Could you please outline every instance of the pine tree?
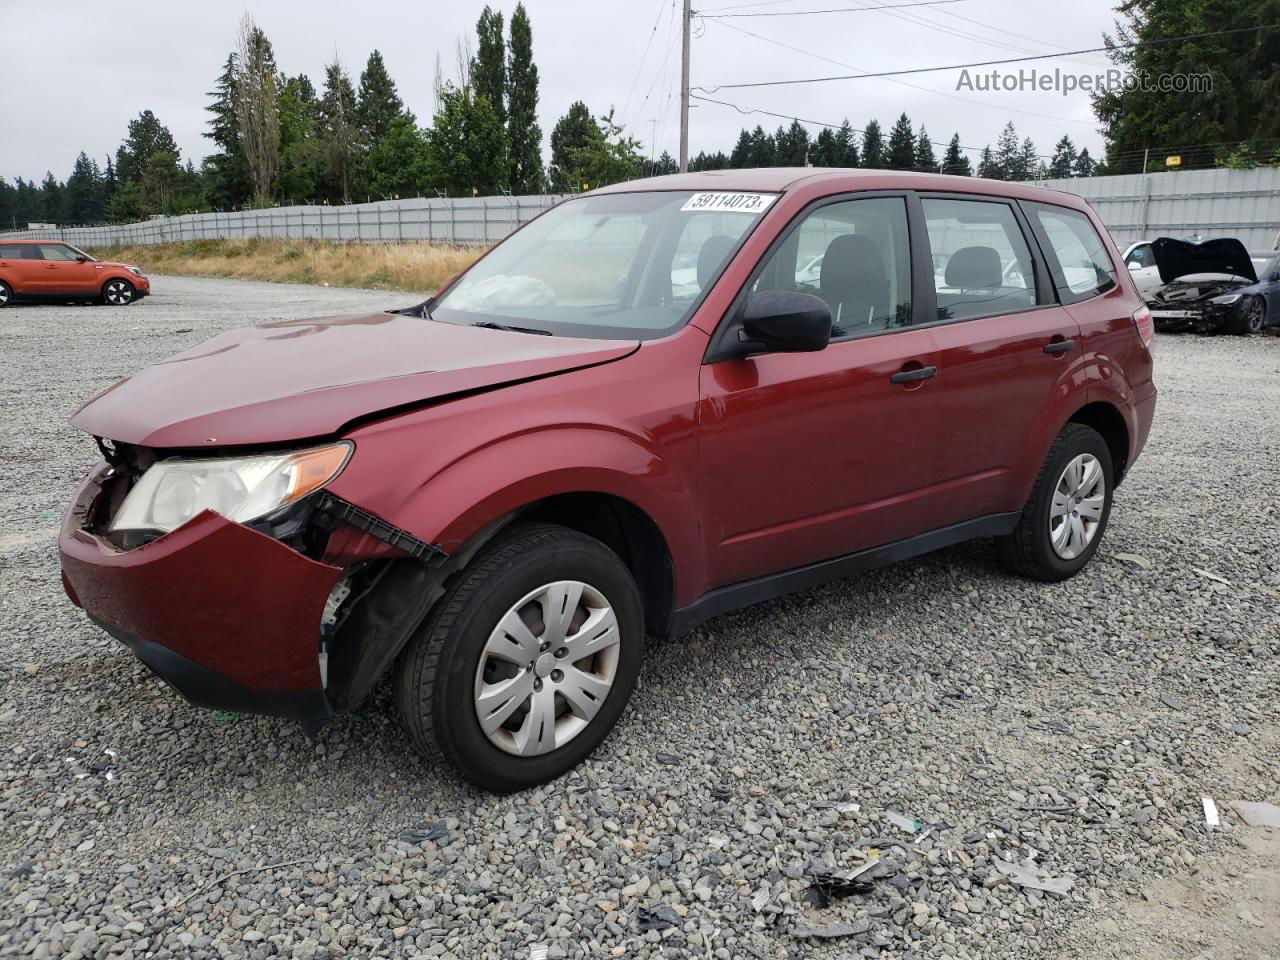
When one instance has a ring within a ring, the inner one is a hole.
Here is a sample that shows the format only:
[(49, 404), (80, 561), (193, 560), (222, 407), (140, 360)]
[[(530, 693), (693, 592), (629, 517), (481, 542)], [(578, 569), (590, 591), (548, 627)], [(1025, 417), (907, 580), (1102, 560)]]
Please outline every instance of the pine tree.
[(868, 122), (863, 134), (862, 151), (862, 166), (871, 169), (885, 169), (887, 165), (883, 135), (878, 120), (873, 119)]
[(47, 172), (46, 177), (42, 184), (41, 190), (43, 197), (41, 215), (44, 221), (56, 224), (60, 224), (66, 222), (66, 213), (64, 205), (64, 189), (51, 172)]
[(1009, 180), (1022, 179), (1017, 175), (1020, 171), (1022, 149), (1017, 137), (1014, 125), (1011, 121), (1006, 124), (998, 138), (994, 158), (994, 164), (1000, 175), (991, 175), (991, 179)]
[(504, 16), (485, 5), (477, 23), (478, 46), (476, 56), (472, 59), (470, 69), (471, 83), (475, 93), (487, 99), (500, 123), (505, 125), (507, 117), (506, 93), (507, 87), (506, 64), (506, 51), (503, 32), (504, 26)]
[(1078, 155), (1074, 143), (1068, 135), (1064, 135), (1057, 143), (1048, 168), (1048, 176), (1052, 178), (1061, 179), (1073, 176)]
[(840, 167), (839, 149), (834, 132), (828, 127), (824, 127), (815, 138), (810, 157), (811, 163), (817, 167)]
[[(375, 49), (370, 53), (365, 67), (360, 76), (355, 108), (356, 117), (366, 142), (373, 146), (386, 136), (392, 122), (406, 114), (405, 107), (387, 70), (381, 53)], [(412, 114), (408, 114), (409, 121), (413, 122)]]
[(316, 197), (318, 184), (324, 179), (329, 165), (328, 147), (321, 134), (320, 111), (315, 89), (305, 73), (292, 77), (284, 78), (280, 88), (278, 107), (281, 136), (281, 165), (278, 181), (278, 192), (283, 199), (296, 203)]
[(730, 168), (729, 158), (721, 151), (709, 154), (701, 151), (689, 162), (689, 169), (694, 172), (712, 170), (720, 170)]
[(207, 94), (213, 100), (205, 109), (211, 115), (207, 122), (208, 128), (203, 136), (213, 141), (218, 150), (204, 159), (205, 181), (205, 197), (212, 206), (222, 209), (242, 205), (253, 192), (247, 165), (240, 147), (239, 128), (235, 110), (236, 84), (236, 56), (233, 52), (228, 57), (212, 91)]
[(786, 130), (780, 127), (775, 137), (775, 152), (774, 165), (782, 167), (801, 167), (805, 166), (810, 144), (808, 131), (798, 120), (794, 120)]
[(759, 124), (751, 134), (751, 146), (749, 166), (754, 168), (769, 167), (775, 165), (776, 149), (776, 143), (775, 138), (766, 133)]
[[(969, 158), (963, 154), (958, 132), (953, 135), (943, 159), (941, 172), (952, 175), (967, 176), (972, 176), (973, 172)], [(985, 153), (989, 155), (989, 150)]]
[(351, 203), (352, 171), (358, 150), (359, 132), (355, 115), (355, 93), (349, 77), (345, 72), (339, 59), (335, 57), (334, 61), (325, 67), (325, 84), (318, 110), (319, 130), (327, 157), (325, 177), (328, 197), (346, 203)]
[(977, 170), (977, 177), (995, 180), (1004, 180), (1004, 176), (997, 163), (990, 145), (986, 145), (981, 152)]
[(1097, 164), (1091, 157), (1087, 148), (1083, 148), (1080, 152), (1076, 160), (1073, 174), (1077, 177), (1089, 177), (1097, 175)]
[(537, 66), (533, 63), (531, 25), (524, 5), (518, 2), (510, 21), (510, 37), (506, 76), (507, 135), (509, 155), (510, 189), (516, 194), (540, 193), (544, 186), (541, 151), (542, 132), (537, 122), (538, 90), (539, 76)]
[(729, 167), (735, 169), (748, 168), (751, 155), (752, 145), (751, 134), (744, 127), (741, 131), (738, 139), (729, 157)]
[(68, 221), (75, 223), (92, 223), (100, 221), (104, 212), (101, 198), (100, 175), (95, 163), (82, 151), (76, 159), (71, 175), (66, 180), (64, 213)]
[(587, 146), (598, 129), (586, 105), (580, 101), (575, 101), (564, 115), (558, 120), (550, 136), (551, 161), (548, 173), (553, 191), (564, 191), (578, 188), (572, 180), (573, 162), (573, 152)]
[(1041, 162), (1033, 141), (1028, 137), (1023, 142), (1018, 155), (1018, 161), (1016, 171), (1018, 176), (1011, 176), (1010, 179), (1017, 180), (1032, 180), (1037, 178), (1041, 171)]
[(934, 173), (938, 172), (938, 163), (933, 149), (933, 145), (929, 138), (925, 127), (921, 125), (915, 147), (915, 170), (922, 172)]
[(835, 165), (840, 167), (857, 168), (860, 164), (859, 153), (854, 134), (849, 121), (845, 118), (835, 135), (837, 149)]
[(116, 174), (121, 182), (141, 183), (147, 161), (155, 152), (172, 154), (176, 161), (179, 156), (179, 149), (170, 131), (162, 124), (151, 110), (143, 110), (137, 118), (129, 122), (127, 138), (117, 151), (116, 160)]
[(895, 123), (890, 132), (888, 142), (887, 164), (890, 169), (901, 170), (912, 170), (915, 166), (915, 138), (910, 120), (904, 112)]

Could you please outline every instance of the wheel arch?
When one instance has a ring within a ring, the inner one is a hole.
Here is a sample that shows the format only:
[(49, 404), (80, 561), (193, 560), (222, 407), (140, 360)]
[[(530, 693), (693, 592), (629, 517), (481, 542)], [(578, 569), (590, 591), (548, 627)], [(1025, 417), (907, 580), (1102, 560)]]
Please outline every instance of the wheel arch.
[(1102, 436), (1108, 447), (1113, 467), (1113, 485), (1118, 487), (1128, 468), (1131, 445), (1131, 433), (1123, 415), (1115, 405), (1105, 401), (1092, 401), (1079, 408), (1068, 418), (1067, 423), (1078, 423), (1092, 428)]

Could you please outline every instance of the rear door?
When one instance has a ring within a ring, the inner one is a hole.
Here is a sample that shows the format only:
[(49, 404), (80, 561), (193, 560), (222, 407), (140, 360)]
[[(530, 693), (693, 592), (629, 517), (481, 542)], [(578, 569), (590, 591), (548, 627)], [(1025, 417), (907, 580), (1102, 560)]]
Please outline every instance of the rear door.
[(58, 243), (44, 243), (39, 245), (40, 252), (44, 261), (45, 281), (44, 292), (62, 294), (83, 294), (96, 292), (97, 272), (95, 265), (91, 262), (78, 260), (79, 254), (67, 245)]
[(1029, 448), (1042, 454), (1052, 439), (1045, 434), (1060, 391), (1068, 388), (1069, 372), (1080, 357), (1079, 330), (1075, 320), (1056, 301), (1050, 277), (1021, 211), (1013, 200), (966, 194), (927, 194), (919, 199), (933, 263), (934, 334), (938, 344), (938, 383), (941, 406), (937, 508), (944, 526), (983, 516), (1022, 509), (1025, 490), (1040, 465), (1029, 457)]
[(44, 289), (40, 284), (46, 279), (43, 261), (35, 244), (21, 243), (19, 244), (7, 244), (0, 248), (0, 270), (6, 280), (16, 293), (23, 294), (39, 293)]
[(767, 253), (716, 336), (734, 332), (734, 316), (753, 294), (768, 290), (794, 290), (818, 295), (830, 305), (834, 322), (832, 343), (818, 352), (760, 354), (716, 361), (713, 354), (701, 371), (699, 403), (702, 507), (713, 585), (733, 583), (901, 539), (934, 527), (928, 488), (933, 474), (937, 419), (941, 413), (932, 376), (936, 364), (934, 331), (910, 326), (919, 286), (913, 287), (908, 198), (895, 194), (823, 202), (802, 212)]

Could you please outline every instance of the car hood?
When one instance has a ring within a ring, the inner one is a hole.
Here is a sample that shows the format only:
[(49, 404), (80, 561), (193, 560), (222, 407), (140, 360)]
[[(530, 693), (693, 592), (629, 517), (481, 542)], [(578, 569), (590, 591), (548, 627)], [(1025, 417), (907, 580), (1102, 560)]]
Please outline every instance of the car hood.
[(556, 337), (448, 324), (405, 314), (384, 313), (279, 323), (227, 332), (121, 381), (91, 399), (72, 416), (71, 425), (99, 437), (150, 447), (189, 447), (273, 444), (333, 435), (353, 420), (458, 394), (488, 389), (621, 359), (636, 350), (639, 342)]
[(1164, 284), (1191, 275), (1207, 274), (1240, 277), (1256, 283), (1257, 276), (1249, 254), (1241, 241), (1234, 238), (1223, 238), (1200, 241), (1191, 241), (1162, 237), (1152, 241), (1152, 248), (1160, 278)]

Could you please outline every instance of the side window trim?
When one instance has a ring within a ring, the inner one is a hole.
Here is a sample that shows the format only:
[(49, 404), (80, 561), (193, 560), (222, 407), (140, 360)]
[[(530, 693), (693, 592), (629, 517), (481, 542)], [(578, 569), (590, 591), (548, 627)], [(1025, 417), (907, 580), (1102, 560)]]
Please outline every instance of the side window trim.
[(913, 301), (911, 322), (905, 325), (832, 341), (832, 346), (910, 330), (925, 320), (919, 296), (920, 286), (916, 268), (919, 225), (913, 211), (913, 190), (867, 190), (833, 194), (815, 199), (796, 212), (769, 244), (736, 293), (729, 307), (719, 321), (704, 353), (703, 366), (741, 357), (734, 341), (740, 323), (739, 318), (749, 292), (766, 267), (773, 263), (774, 255), (809, 216), (825, 206), (864, 199), (897, 198), (904, 200), (908, 234), (908, 264)]
[[(1119, 287), (1118, 277), (1120, 269), (1128, 270), (1127, 265), (1121, 263), (1118, 268), (1116, 261), (1120, 254), (1113, 241), (1099, 233), (1091, 218), (1084, 212), (1072, 207), (1039, 200), (1019, 200), (1019, 206), (1025, 205), (1026, 218), (1049, 265), (1057, 295), (1063, 305), (1076, 304), (1105, 294)], [(1070, 214), (1084, 218), (1099, 240), (1114, 274), (1110, 285), (1082, 293), (1076, 293), (1070, 289), (1061, 263), (1036, 213), (1036, 206), (1065, 211)]]
[[(1027, 312), (1057, 306), (1056, 286), (1046, 262), (1046, 257), (1030, 218), (1026, 217), (1017, 198), (993, 194), (939, 191), (920, 191), (912, 194), (920, 225), (919, 233), (924, 250), (917, 262), (929, 265), (929, 273), (919, 270), (919, 279), (927, 294), (928, 312), (926, 319), (917, 319), (913, 325), (938, 326)], [(923, 202), (928, 199), (1002, 203), (1011, 208), (1012, 215), (1020, 230), (1032, 261), (1036, 301), (1033, 306), (957, 318), (938, 319), (936, 293), (934, 287), (932, 269), (932, 248), (923, 211)]]

